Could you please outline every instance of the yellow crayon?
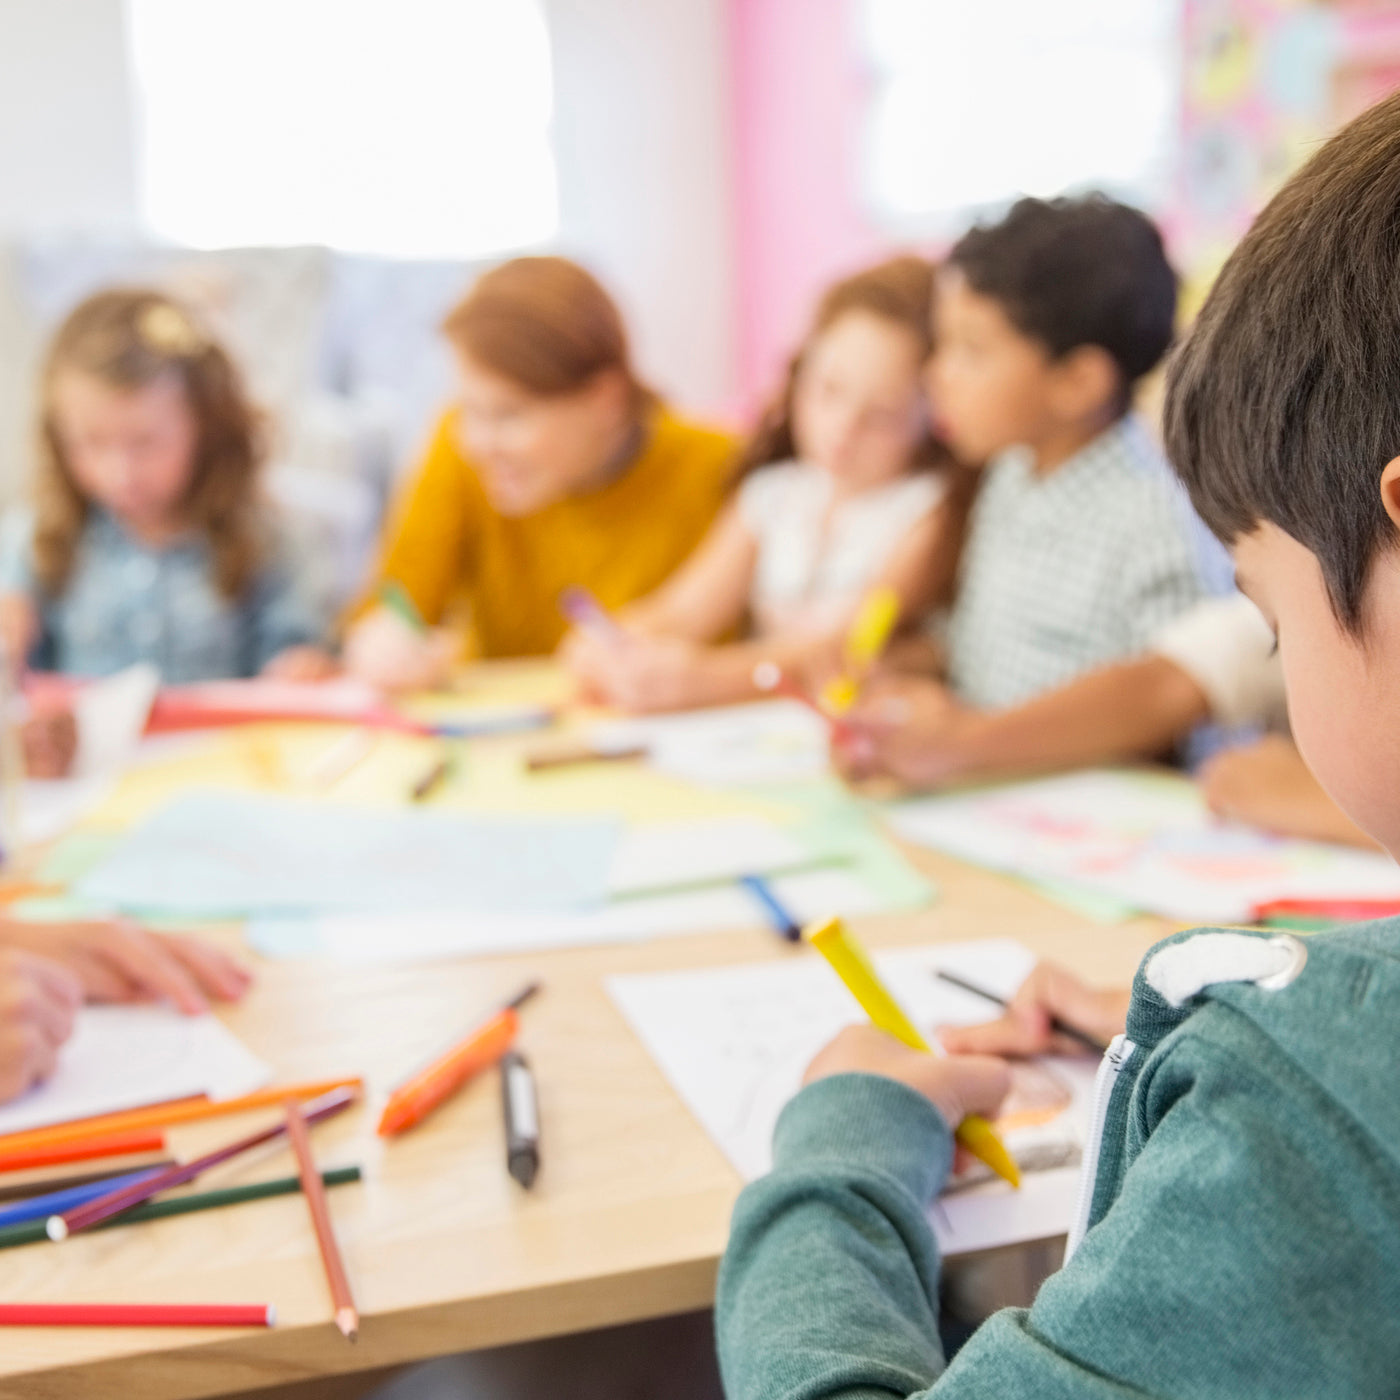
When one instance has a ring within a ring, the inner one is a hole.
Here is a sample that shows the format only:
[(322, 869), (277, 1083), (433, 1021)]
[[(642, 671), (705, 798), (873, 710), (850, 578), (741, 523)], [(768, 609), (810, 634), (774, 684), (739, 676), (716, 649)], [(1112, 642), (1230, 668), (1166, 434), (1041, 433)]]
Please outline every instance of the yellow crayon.
[[(881, 981), (864, 949), (839, 919), (831, 919), (807, 931), (806, 938), (825, 958), (850, 991), (875, 1026), (911, 1048), (932, 1053), (931, 1048)], [(955, 1138), (966, 1149), (1014, 1187), (1020, 1188), (1020, 1177), (1017, 1165), (989, 1122), (981, 1116), (971, 1114), (956, 1127)]]
[(853, 707), (858, 695), (861, 677), (879, 657), (888, 642), (900, 615), (901, 606), (898, 594), (889, 586), (879, 586), (867, 593), (857, 613), (845, 642), (846, 673), (830, 680), (823, 689), (822, 699), (827, 711), (837, 715), (845, 714)]

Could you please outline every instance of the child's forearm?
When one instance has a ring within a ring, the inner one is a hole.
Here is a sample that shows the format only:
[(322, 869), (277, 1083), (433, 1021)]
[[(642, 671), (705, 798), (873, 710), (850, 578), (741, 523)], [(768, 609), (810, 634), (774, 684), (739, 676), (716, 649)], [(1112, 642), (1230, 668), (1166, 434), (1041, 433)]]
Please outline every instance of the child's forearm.
[(937, 1325), (939, 1259), (924, 1209), (946, 1178), (952, 1155), (952, 1134), (928, 1101), (894, 1080), (844, 1074), (809, 1085), (785, 1111), (775, 1136), (775, 1171), (747, 1189), (739, 1199), (718, 1286), (715, 1327), (728, 1400), (915, 1394), (930, 1386), (944, 1367)]
[(1102, 668), (1013, 709), (970, 716), (958, 743), (957, 777), (964, 778), (1049, 771), (1107, 763), (1159, 757), (1209, 715), (1207, 699), (1194, 680), (1172, 662), (1154, 655)]

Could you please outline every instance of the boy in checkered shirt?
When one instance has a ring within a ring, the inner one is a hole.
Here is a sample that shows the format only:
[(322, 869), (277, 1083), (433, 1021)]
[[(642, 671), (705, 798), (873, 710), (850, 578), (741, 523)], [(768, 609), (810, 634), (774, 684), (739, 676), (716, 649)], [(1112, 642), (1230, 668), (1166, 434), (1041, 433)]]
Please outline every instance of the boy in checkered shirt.
[[(1152, 439), (1130, 408), (1134, 385), (1160, 361), (1171, 341), (1177, 286), (1156, 228), (1142, 213), (1097, 194), (1071, 199), (1023, 199), (996, 225), (973, 229), (956, 245), (940, 277), (930, 391), (940, 427), (961, 458), (989, 463), (971, 524), (947, 640), (946, 682), (893, 677), (872, 683), (852, 722), (854, 739), (841, 756), (856, 774), (884, 770), (913, 784), (932, 784), (976, 766), (974, 751), (991, 715), (1004, 715), (1107, 664), (1142, 652), (1163, 627), (1206, 595), (1191, 517)], [(1114, 694), (1111, 673), (1106, 692), (1053, 716), (1057, 757), (1083, 733), (1089, 759), (1104, 715), (1141, 697)], [(1040, 767), (1033, 742), (1024, 766)]]

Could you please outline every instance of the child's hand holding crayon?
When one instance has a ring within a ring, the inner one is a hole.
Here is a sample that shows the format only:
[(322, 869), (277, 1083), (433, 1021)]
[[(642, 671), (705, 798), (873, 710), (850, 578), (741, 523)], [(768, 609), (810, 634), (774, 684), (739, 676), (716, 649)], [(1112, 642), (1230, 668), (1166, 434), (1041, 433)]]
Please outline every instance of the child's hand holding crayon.
[(440, 689), (449, 681), (457, 649), (457, 639), (447, 630), (415, 627), (390, 607), (380, 605), (355, 625), (346, 639), (345, 666), (351, 674), (383, 690), (393, 692)]
[(682, 638), (653, 636), (619, 628), (613, 634), (583, 627), (568, 634), (559, 654), (578, 681), (581, 695), (589, 700), (633, 712), (656, 712), (707, 703), (710, 698), (706, 683), (708, 650)]
[(869, 1073), (901, 1082), (930, 1100), (952, 1130), (971, 1115), (994, 1117), (1010, 1087), (1010, 1072), (1005, 1060), (987, 1055), (960, 1055), (938, 1056), (908, 1047), (890, 1035), (869, 1024), (846, 1026), (813, 1060), (804, 1074), (804, 1084), (845, 1073)]
[(870, 679), (855, 707), (846, 715), (846, 734), (833, 750), (833, 760), (842, 775), (854, 781), (878, 775), (891, 776), (910, 788), (935, 787), (954, 778), (973, 762), (973, 745), (983, 716), (961, 704), (941, 682), (923, 678), (887, 675)]

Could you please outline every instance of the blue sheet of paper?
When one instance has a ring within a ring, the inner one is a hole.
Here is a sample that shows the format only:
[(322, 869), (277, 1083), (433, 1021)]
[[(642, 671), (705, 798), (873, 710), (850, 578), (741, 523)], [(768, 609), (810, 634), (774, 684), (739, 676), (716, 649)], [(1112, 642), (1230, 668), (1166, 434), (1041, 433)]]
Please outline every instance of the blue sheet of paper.
[(467, 818), (432, 812), (346, 809), (270, 796), (206, 792), (182, 797), (133, 831), (74, 886), (87, 899), (126, 910), (165, 911), (203, 917), (301, 911), (391, 911), (404, 908), (497, 911), (537, 911), (587, 908), (604, 900), (621, 824), (612, 819)]

